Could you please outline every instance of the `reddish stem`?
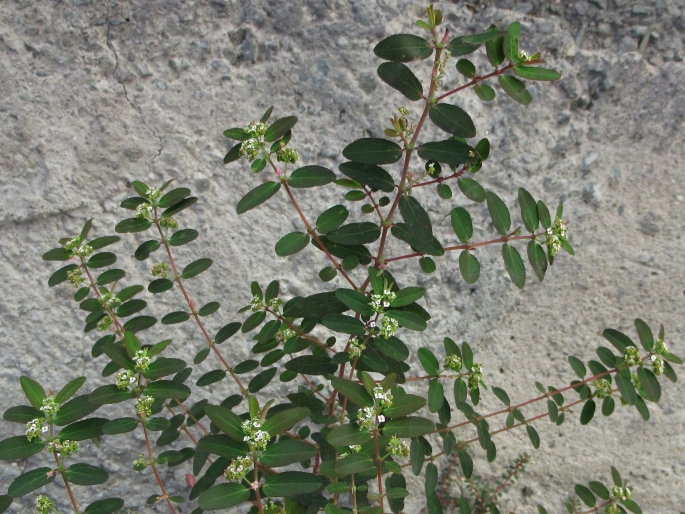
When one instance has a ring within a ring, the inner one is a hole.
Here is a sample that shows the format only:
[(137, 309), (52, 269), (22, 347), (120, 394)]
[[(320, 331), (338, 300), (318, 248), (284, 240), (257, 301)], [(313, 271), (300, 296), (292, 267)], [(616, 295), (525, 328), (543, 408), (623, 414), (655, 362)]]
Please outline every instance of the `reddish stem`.
[(506, 66), (493, 72), (483, 76), (476, 77), (469, 82), (436, 98), (439, 101), (446, 97), (472, 86), (486, 79), (503, 74), (505, 72), (509, 69), (513, 68), (515, 64), (511, 63)]

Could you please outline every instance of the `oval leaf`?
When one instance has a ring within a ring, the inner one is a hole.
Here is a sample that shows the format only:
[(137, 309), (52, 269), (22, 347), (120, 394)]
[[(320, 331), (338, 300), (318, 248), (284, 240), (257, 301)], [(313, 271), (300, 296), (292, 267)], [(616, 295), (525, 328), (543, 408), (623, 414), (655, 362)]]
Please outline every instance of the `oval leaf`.
[(470, 116), (460, 107), (444, 103), (440, 103), (432, 107), (429, 111), (429, 117), (433, 123), (441, 129), (455, 136), (465, 138), (471, 138), (476, 136), (476, 128)]
[(344, 148), (342, 153), (344, 157), (351, 161), (367, 164), (391, 164), (397, 162), (402, 156), (402, 148), (394, 142), (378, 138), (362, 138), (351, 143)]
[(399, 62), (388, 62), (380, 65), (377, 70), (378, 76), (387, 84), (398, 91), (411, 101), (417, 101), (421, 99), (423, 95), (423, 88), (421, 83), (409, 68), (405, 65)]
[(411, 34), (395, 34), (379, 42), (374, 48), (374, 54), (382, 59), (394, 62), (409, 62), (426, 59), (434, 52), (429, 42), (422, 38)]
[(256, 187), (245, 195), (238, 203), (236, 207), (237, 214), (242, 214), (266, 201), (276, 193), (282, 185), (278, 182), (269, 181)]

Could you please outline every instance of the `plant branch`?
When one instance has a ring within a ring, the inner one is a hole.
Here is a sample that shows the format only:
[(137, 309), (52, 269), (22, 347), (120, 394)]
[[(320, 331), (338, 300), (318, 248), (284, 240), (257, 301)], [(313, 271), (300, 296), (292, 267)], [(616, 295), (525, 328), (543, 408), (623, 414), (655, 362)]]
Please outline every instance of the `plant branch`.
[(57, 463), (57, 468), (63, 480), (73, 508), (75, 513), (79, 514), (80, 512), (68, 480), (67, 479), (63, 471), (56, 453), (57, 452), (53, 451), (53, 455), (55, 459), (56, 465)]
[(498, 69), (491, 73), (487, 74), (483, 76), (478, 76), (473, 79), (469, 82), (450, 91), (444, 94), (437, 97), (436, 100), (440, 101), (445, 98), (462, 90), (475, 85), (482, 81), (492, 77), (500, 75), (504, 73), (515, 66), (511, 63), (504, 67), (505, 68)]
[[(384, 498), (383, 491), (382, 474), (381, 470), (382, 464), (380, 457), (379, 445), (378, 440), (378, 427), (374, 431), (374, 441), (377, 470), (378, 499), (380, 504), (381, 512), (380, 514), (384, 514)], [(376, 420), (377, 424), (378, 422), (377, 418)]]
[(163, 497), (166, 501), (168, 506), (172, 513), (177, 514), (177, 513), (170, 500), (167, 492), (156, 468), (155, 461), (152, 451), (150, 443), (149, 436), (145, 422), (142, 423), (144, 432), (147, 450), (150, 464), (159, 487), (162, 493)]

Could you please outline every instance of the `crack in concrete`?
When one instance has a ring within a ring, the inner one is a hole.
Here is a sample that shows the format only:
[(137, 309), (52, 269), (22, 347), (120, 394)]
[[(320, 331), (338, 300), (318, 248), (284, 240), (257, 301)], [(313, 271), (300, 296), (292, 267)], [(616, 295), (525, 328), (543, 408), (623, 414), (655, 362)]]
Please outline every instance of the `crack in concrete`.
[(112, 52), (115, 58), (115, 67), (113, 73), (114, 78), (119, 84), (122, 87), (126, 101), (138, 112), (141, 122), (152, 135), (155, 138), (159, 141), (159, 149), (147, 165), (149, 173), (152, 173), (152, 166), (154, 165), (155, 161), (161, 154), (163, 150), (163, 138), (156, 133), (156, 132), (146, 121), (141, 108), (129, 97), (127, 89), (124, 83), (118, 78), (117, 73), (119, 66), (119, 56), (113, 44), (110, 40), (110, 26), (111, 4), (111, 0), (106, 0), (107, 4), (106, 25), (106, 42), (107, 46)]

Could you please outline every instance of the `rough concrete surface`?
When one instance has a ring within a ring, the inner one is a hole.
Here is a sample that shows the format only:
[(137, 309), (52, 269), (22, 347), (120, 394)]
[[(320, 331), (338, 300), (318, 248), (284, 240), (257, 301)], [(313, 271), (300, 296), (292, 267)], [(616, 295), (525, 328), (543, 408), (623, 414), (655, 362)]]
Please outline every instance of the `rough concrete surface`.
[[(384, 0), (104, 1), (7, 0), (0, 3), (0, 277), (0, 319), (2, 408), (25, 403), (18, 380), (24, 373), (55, 389), (82, 373), (90, 390), (111, 380), (100, 375), (104, 360), (89, 357), (96, 334), (82, 334), (82, 317), (66, 284), (50, 290), (46, 280), (58, 266), (39, 259), (61, 237), (77, 234), (86, 219), (95, 217), (94, 234), (111, 235), (116, 222), (129, 215), (118, 204), (132, 194), (131, 179), (158, 185), (170, 178), (200, 194), (201, 200), (178, 218), (183, 226), (200, 230), (199, 242), (177, 250), (181, 265), (201, 256), (213, 258), (216, 265), (187, 285), (199, 305), (219, 299), (223, 308), (206, 322), (212, 331), (243, 316), (234, 312), (249, 301), (249, 280), (280, 279), (284, 296), (303, 295), (344, 285), (340, 278), (323, 286), (316, 274), (327, 262), (314, 248), (287, 259), (274, 256), (276, 237), (303, 227), (283, 194), (238, 218), (235, 203), (266, 176), (252, 174), (244, 162), (225, 167), (221, 161), (230, 144), (221, 131), (258, 119), (268, 105), (276, 105), (275, 116), (298, 115), (293, 141), (305, 164), (321, 164), (337, 171), (341, 148), (358, 137), (379, 136), (398, 106), (407, 106), (415, 120), (421, 109), (378, 80), (372, 47), (387, 34), (421, 31), (413, 24), (426, 7), (421, 2)], [(438, 260), (438, 272), (425, 276), (413, 260), (393, 267), (403, 286), (419, 284), (426, 288), (425, 306), (434, 315), (428, 331), (404, 336), (414, 349), (424, 345), (440, 349), (443, 336), (470, 342), (484, 366), (484, 382), (506, 388), (514, 402), (535, 396), (534, 381), (560, 386), (574, 379), (566, 356), (593, 359), (604, 328), (613, 327), (634, 335), (633, 318), (640, 316), (654, 328), (663, 323), (672, 351), (683, 356), (685, 274), (683, 156), (685, 6), (678, 0), (513, 1), (439, 2), (452, 34), (467, 34), (520, 19), (522, 49), (540, 52), (564, 77), (557, 83), (532, 83), (533, 103), (525, 109), (502, 94), (486, 105), (468, 90), (453, 100), (471, 112), (480, 135), (489, 137), (493, 152), (478, 178), (518, 213), (515, 188), (522, 186), (551, 205), (562, 199), (576, 256), (561, 255), (541, 285), (530, 275), (523, 291), (509, 281), (496, 246), (480, 250), (481, 279), (468, 287), (459, 276), (456, 254)], [(685, 504), (684, 386), (664, 381), (662, 401), (648, 406), (652, 417), (645, 423), (633, 408), (619, 408), (609, 419), (598, 415), (587, 428), (579, 425), (577, 412), (561, 427), (538, 421), (542, 444), (535, 452), (521, 429), (498, 436), (498, 459), (490, 465), (476, 448), (476, 473), (486, 481), (498, 476), (505, 463), (522, 452), (530, 452), (531, 464), (500, 505), (502, 512), (533, 513), (538, 503), (557, 513), (577, 482), (610, 481), (609, 465), (617, 466), (634, 486), (634, 497), (647, 513), (680, 512)], [(165, 505), (145, 506), (145, 498), (158, 491), (149, 470), (140, 476), (131, 465), (144, 446), (138, 430), (133, 437), (107, 436), (99, 447), (83, 442), (80, 459), (102, 464), (113, 477), (103, 487), (75, 487), (80, 506), (111, 494), (125, 497), (130, 512), (165, 512)], [(434, 216), (437, 235), (443, 242), (456, 242), (446, 215), (455, 204), (468, 206), (474, 218), (476, 239), (491, 239), (495, 233), (483, 208), (457, 195), (449, 201), (439, 199), (431, 187), (415, 193)], [(146, 333), (149, 342), (174, 337), (169, 355), (190, 360), (204, 342), (189, 322), (175, 329), (156, 327)], [(149, 281), (149, 262), (139, 263), (131, 257), (142, 236), (126, 235), (116, 247), (129, 284)], [(326, 207), (343, 201), (339, 187), (297, 191), (305, 212), (313, 219)], [(45, 464), (44, 456), (0, 464), (0, 491), (22, 472)], [(170, 492), (187, 495), (186, 465), (161, 471)], [(158, 316), (184, 307), (180, 296), (166, 293), (150, 305)], [(224, 346), (234, 363), (248, 356), (249, 339), (237, 336)], [(46, 488), (62, 512), (70, 511), (63, 485), (57, 480)], [(406, 512), (417, 512), (424, 493), (421, 482), (413, 480)], [(208, 388), (212, 398), (222, 398), (235, 388), (225, 381)], [(0, 421), (2, 438), (23, 433), (22, 425)], [(30, 495), (12, 505), (9, 512), (29, 512), (35, 496)], [(190, 382), (218, 365), (210, 358), (196, 369)], [(442, 137), (438, 129), (429, 124), (422, 140)], [(443, 87), (460, 83), (451, 65)], [(429, 75), (425, 62), (412, 66), (423, 80)], [(487, 394), (481, 412), (498, 406)], [(530, 416), (544, 411), (544, 404), (524, 410)], [(102, 408), (102, 415), (116, 417), (117, 409)], [(482, 50), (474, 61), (486, 70)], [(185, 503), (177, 509), (186, 514), (195, 507)], [(278, 384), (261, 396), (278, 395)], [(396, 255), (402, 248), (394, 244), (387, 253)], [(361, 220), (358, 204), (348, 204)]]

